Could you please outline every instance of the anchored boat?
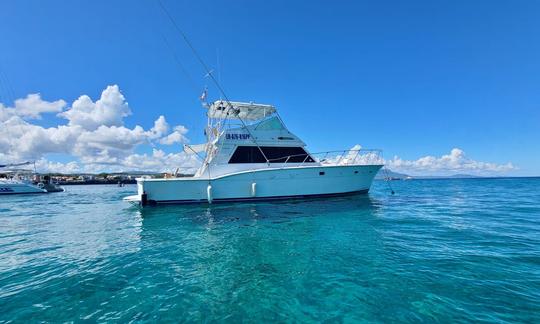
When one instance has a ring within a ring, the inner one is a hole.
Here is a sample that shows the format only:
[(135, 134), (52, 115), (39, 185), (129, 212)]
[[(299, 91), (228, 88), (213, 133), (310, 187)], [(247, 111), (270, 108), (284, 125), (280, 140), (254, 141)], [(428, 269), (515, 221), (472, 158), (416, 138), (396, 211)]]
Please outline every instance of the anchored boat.
[(159, 179), (143, 178), (137, 179), (138, 194), (133, 196), (125, 197), (125, 201), (140, 203), (142, 206), (150, 204), (241, 201), (331, 196), (358, 193), (367, 193), (377, 172), (383, 165), (380, 151), (359, 149), (318, 153), (310, 153), (302, 140), (288, 130), (274, 106), (268, 105), (218, 100), (210, 105), (206, 104), (208, 122), (205, 132), (208, 143), (197, 145), (184, 145), (185, 153), (203, 154), (201, 166), (192, 177), (172, 177)]
[(0, 195), (15, 194), (33, 194), (55, 192), (60, 192), (65, 190), (63, 188), (52, 183), (49, 176), (41, 176), (30, 170), (14, 168), (17, 167), (33, 164), (33, 162), (24, 162), (22, 163), (0, 165)]

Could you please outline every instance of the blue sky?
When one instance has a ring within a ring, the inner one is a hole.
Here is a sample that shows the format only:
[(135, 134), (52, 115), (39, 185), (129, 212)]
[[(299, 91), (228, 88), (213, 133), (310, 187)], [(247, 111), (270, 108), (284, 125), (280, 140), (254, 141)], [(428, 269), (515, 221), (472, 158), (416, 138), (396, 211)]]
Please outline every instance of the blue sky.
[[(540, 22), (538, 1), (207, 1), (163, 1), (208, 64), (218, 70), (217, 56), (222, 83), (230, 99), (276, 104), (289, 129), (305, 140), (312, 152), (348, 148), (358, 143), (365, 147), (382, 148), (387, 158), (395, 156), (411, 162), (426, 156), (440, 157), (459, 147), (470, 159), (502, 165), (510, 162), (519, 169), (505, 170), (505, 174), (540, 175)], [(203, 141), (204, 113), (198, 100), (201, 91), (210, 81), (204, 78), (204, 72), (161, 11), (156, 1), (5, 1), (0, 12), (0, 73), (4, 80), (0, 89), (0, 102), (11, 108), (14, 100), (37, 92), (46, 101), (66, 100), (66, 110), (81, 94), (97, 100), (108, 85), (117, 85), (129, 104), (131, 114), (123, 119), (124, 127), (132, 128), (139, 124), (147, 131), (162, 114), (170, 125), (184, 125), (189, 131), (186, 135), (193, 144)], [(66, 124), (67, 120), (45, 113), (41, 119), (30, 121), (45, 128)], [(79, 158), (68, 153), (44, 153), (47, 160), (65, 162)], [(190, 77), (179, 68), (164, 41), (165, 36)], [(136, 145), (133, 152), (152, 154), (153, 145)], [(158, 146), (165, 154), (180, 151), (179, 145)], [(220, 95), (210, 87), (210, 98)]]

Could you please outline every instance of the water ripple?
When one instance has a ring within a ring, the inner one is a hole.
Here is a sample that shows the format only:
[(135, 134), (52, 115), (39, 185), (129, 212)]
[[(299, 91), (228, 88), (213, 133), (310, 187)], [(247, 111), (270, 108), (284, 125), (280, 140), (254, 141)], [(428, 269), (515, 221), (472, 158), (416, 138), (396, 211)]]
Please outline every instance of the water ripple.
[(435, 180), (394, 182), (396, 196), (390, 196), (384, 183), (376, 182), (371, 194), (329, 199), (264, 203), (175, 206), (141, 209), (124, 204), (120, 198), (133, 193), (135, 187), (98, 186), (70, 187), (63, 193), (40, 196), (19, 196), (1, 197), (0, 220), (0, 321), (178, 321), (293, 321), (458, 322), (540, 322), (540, 179), (469, 179), (464, 180)]

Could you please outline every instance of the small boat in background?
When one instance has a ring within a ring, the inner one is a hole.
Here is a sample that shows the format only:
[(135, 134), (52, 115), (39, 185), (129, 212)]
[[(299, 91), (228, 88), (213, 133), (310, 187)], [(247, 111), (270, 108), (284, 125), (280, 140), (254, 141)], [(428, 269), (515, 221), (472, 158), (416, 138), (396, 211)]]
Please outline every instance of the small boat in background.
[(43, 177), (32, 170), (16, 168), (17, 167), (33, 164), (33, 162), (25, 162), (21, 163), (0, 165), (0, 195), (15, 194), (32, 194), (56, 192), (61, 192), (65, 189), (51, 182), (51, 178), (47, 175)]

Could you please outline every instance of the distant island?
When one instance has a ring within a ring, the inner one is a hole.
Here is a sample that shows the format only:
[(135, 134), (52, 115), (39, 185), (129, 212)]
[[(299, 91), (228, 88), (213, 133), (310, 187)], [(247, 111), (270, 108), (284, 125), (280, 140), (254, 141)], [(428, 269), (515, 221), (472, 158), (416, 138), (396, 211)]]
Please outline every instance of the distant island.
[(429, 176), (409, 175), (392, 171), (390, 169), (384, 170), (381, 169), (376, 176), (375, 179), (380, 180), (401, 180), (424, 179), (458, 179), (481, 178), (485, 177), (466, 174), (459, 174), (439, 176)]

